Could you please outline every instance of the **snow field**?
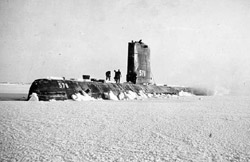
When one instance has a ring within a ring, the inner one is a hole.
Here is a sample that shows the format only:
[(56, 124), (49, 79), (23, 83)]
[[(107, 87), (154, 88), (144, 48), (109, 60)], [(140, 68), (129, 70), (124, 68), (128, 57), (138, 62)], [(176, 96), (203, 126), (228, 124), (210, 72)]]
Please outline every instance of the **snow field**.
[(246, 97), (176, 97), (160, 99), (135, 100), (119, 101), (120, 102), (104, 100), (80, 102), (68, 101), (46, 102), (24, 102), (16, 101), (0, 102), (0, 161), (122, 161), (195, 161), (199, 162), (206, 161), (250, 161), (250, 99)]

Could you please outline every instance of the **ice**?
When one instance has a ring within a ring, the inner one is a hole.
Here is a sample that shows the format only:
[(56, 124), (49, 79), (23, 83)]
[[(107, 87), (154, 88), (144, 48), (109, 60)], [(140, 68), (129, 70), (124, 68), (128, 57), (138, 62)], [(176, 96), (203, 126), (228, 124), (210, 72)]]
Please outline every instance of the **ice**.
[(86, 92), (82, 91), (81, 90), (81, 94), (80, 92), (72, 95), (73, 96), (71, 96), (74, 101), (88, 101), (95, 100), (95, 99), (88, 95)]
[(142, 100), (124, 100), (119, 102), (103, 100), (80, 102), (67, 101), (47, 102), (5, 101), (0, 102), (0, 161), (113, 161), (192, 161), (196, 162), (217, 161), (250, 161), (250, 137), (249, 133), (250, 123), (250, 97), (214, 96), (207, 96), (198, 97), (194, 96), (186, 97), (173, 97), (169, 95), (158, 95), (162, 98), (153, 98)]
[(63, 80), (65, 78), (61, 77), (51, 76), (47, 76), (46, 79), (53, 80)]
[(187, 92), (181, 91), (179, 92), (179, 96), (195, 96), (192, 94)]
[(134, 92), (129, 90), (130, 91), (125, 92), (125, 96), (129, 99), (132, 100), (137, 99), (138, 95)]
[(30, 96), (29, 102), (30, 101), (39, 101), (39, 99), (36, 93), (32, 93)]
[(118, 100), (117, 96), (111, 91), (109, 91), (108, 95), (110, 100)]
[(222, 96), (227, 95), (230, 93), (230, 90), (221, 86), (216, 86), (214, 89), (214, 95), (218, 96)]
[(119, 100), (117, 96), (111, 91), (107, 92), (106, 91), (103, 95), (103, 98), (109, 100)]
[(124, 92), (120, 92), (118, 96), (118, 99), (121, 100), (125, 100), (126, 99), (125, 96)]

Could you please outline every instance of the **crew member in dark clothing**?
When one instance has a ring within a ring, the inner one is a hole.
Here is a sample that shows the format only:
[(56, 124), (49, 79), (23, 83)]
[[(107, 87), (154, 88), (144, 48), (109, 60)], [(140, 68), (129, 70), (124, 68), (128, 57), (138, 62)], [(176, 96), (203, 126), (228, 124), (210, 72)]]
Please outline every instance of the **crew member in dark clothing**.
[(121, 73), (119, 68), (117, 72), (118, 73), (118, 75), (117, 73), (118, 78), (117, 82), (120, 83)]
[(117, 77), (118, 79), (117, 73), (116, 69), (115, 71), (114, 69), (115, 74), (114, 79), (117, 84)]
[(111, 71), (107, 71), (106, 74), (106, 80), (109, 80), (110, 82), (111, 75)]
[(115, 74), (115, 75), (114, 79), (116, 83), (120, 83), (121, 73), (119, 69), (117, 70), (119, 71), (114, 70)]

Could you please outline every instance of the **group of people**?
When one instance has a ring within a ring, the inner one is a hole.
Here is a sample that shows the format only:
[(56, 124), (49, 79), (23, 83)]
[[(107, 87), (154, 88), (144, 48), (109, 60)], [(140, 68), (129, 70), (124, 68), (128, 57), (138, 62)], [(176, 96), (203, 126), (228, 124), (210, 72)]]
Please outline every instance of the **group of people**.
[[(114, 70), (115, 74), (114, 79), (116, 83), (120, 83), (120, 79), (122, 75), (121, 74), (120, 69), (116, 70), (118, 71)], [(110, 82), (111, 78), (111, 71), (107, 71), (106, 74), (106, 80), (109, 80)]]

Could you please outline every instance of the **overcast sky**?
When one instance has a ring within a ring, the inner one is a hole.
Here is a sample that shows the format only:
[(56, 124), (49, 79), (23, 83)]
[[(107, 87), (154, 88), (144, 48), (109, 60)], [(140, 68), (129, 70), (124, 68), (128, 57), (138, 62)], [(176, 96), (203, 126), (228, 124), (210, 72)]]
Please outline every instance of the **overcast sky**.
[(141, 39), (151, 48), (151, 65), (155, 83), (159, 83), (179, 85), (207, 85), (212, 86), (219, 85), (229, 88), (236, 85), (241, 85), (250, 82), (250, 0), (244, 0), (119, 0), (4, 0), (0, 0), (0, 81), (17, 82), (31, 82), (36, 79), (48, 76), (64, 76), (68, 78), (80, 78), (84, 74), (88, 74), (95, 78), (104, 78), (105, 71), (117, 69), (121, 69), (123, 77), (121, 81), (125, 81), (126, 75), (128, 42)]

